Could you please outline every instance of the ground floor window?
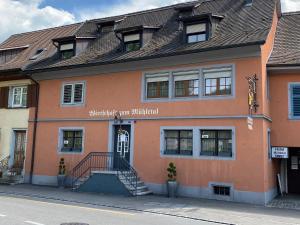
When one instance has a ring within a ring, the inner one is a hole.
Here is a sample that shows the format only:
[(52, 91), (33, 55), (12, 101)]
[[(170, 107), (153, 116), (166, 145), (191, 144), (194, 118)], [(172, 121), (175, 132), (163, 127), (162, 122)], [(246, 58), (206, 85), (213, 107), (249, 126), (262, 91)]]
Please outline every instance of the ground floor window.
[(201, 130), (201, 155), (208, 156), (217, 156), (228, 157), (232, 157), (232, 131), (230, 130)]
[(167, 155), (193, 155), (193, 131), (191, 130), (165, 130), (165, 152), (163, 152)]
[(63, 141), (61, 149), (61, 152), (82, 152), (83, 146), (83, 130), (63, 130), (62, 133), (63, 137)]

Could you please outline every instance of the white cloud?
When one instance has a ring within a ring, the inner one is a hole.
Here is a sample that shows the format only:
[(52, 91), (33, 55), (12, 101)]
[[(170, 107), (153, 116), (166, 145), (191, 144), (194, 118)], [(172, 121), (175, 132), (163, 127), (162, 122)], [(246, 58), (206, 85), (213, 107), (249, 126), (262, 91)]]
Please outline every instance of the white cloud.
[(282, 7), (284, 12), (296, 11), (300, 11), (300, 0), (282, 0)]
[(19, 33), (24, 32), (56, 26), (67, 24), (75, 22), (75, 17), (71, 13), (48, 6), (43, 8), (38, 8), (42, 0), (0, 0), (0, 13), (1, 17), (0, 22), (0, 43), (6, 39), (11, 35), (15, 33)]
[(185, 2), (190, 1), (192, 0), (137, 0), (131, 0), (127, 1), (124, 1), (124, 3), (117, 5), (113, 5), (112, 7), (102, 8), (104, 9), (90, 10), (84, 10), (76, 13), (78, 14), (80, 19), (83, 20), (106, 17), (111, 16), (120, 15), (128, 13), (151, 9), (163, 6)]

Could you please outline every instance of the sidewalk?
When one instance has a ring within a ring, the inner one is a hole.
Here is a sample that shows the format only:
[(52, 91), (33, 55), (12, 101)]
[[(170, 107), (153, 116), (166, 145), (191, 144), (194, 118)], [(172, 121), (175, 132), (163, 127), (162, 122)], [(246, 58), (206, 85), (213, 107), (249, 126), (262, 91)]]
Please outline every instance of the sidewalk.
[(107, 207), (119, 209), (133, 210), (141, 213), (145, 212), (190, 218), (223, 224), (260, 225), (300, 225), (300, 212), (295, 210), (290, 210), (274, 208), (270, 208), (259, 206), (244, 204), (228, 202), (208, 200), (183, 198), (171, 199), (161, 196), (129, 197), (102, 195), (98, 194), (78, 193), (65, 189), (60, 189), (56, 188), (26, 185), (6, 186), (0, 185), (0, 195), (5, 196), (23, 197), (48, 201), (62, 201), (66, 203), (87, 204), (93, 207)]

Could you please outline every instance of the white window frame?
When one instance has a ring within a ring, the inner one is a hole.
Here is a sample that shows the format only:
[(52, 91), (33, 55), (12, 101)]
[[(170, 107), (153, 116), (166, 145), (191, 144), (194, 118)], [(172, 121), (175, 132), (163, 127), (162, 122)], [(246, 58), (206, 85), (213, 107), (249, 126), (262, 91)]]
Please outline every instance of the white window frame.
[[(11, 107), (14, 108), (26, 108), (28, 103), (27, 101), (28, 91), (28, 86), (15, 86), (11, 88)], [(15, 91), (17, 88), (21, 88), (20, 99), (20, 104), (15, 104)], [(23, 99), (24, 89), (26, 89), (26, 103), (24, 106)]]
[[(58, 133), (58, 145), (57, 150), (58, 154), (67, 154), (65, 155), (72, 154), (84, 154), (85, 146), (85, 128), (83, 127), (60, 127)], [(62, 151), (62, 149), (64, 145), (63, 141), (64, 135), (64, 131), (82, 131), (82, 148), (80, 152), (66, 152)]]
[[(69, 82), (63, 83), (61, 93), (61, 105), (64, 106), (79, 106), (84, 105), (85, 101), (86, 86), (86, 82), (84, 81), (78, 81), (74, 82)], [(75, 90), (75, 85), (77, 85), (79, 84), (83, 85), (82, 92), (82, 101), (80, 102), (74, 102)], [(70, 85), (72, 86), (71, 98), (71, 102), (69, 103), (65, 103), (64, 100), (64, 94), (65, 86), (67, 86)]]
[[(160, 154), (161, 158), (185, 158), (189, 159), (210, 160), (225, 160), (231, 161), (236, 160), (236, 129), (235, 127), (227, 126), (207, 126), (203, 127), (199, 126), (164, 126), (160, 127)], [(231, 130), (232, 132), (232, 155), (231, 157), (221, 156), (209, 156), (201, 155), (201, 130)], [(192, 130), (193, 132), (193, 155), (189, 156), (190, 155), (175, 155), (165, 154), (165, 130)]]
[[(236, 73), (235, 64), (220, 64), (222, 65), (217, 65), (198, 67), (193, 67), (162, 71), (144, 72), (142, 82), (142, 91), (141, 96), (142, 102), (160, 102), (181, 101), (204, 100), (211, 100), (218, 99), (222, 100), (227, 99), (231, 99), (235, 98), (235, 93)], [(207, 70), (216, 69), (227, 69), (231, 68), (231, 94), (227, 95), (213, 95), (205, 96), (205, 82), (204, 75), (203, 71)], [(175, 78), (181, 74), (187, 73), (188, 74), (196, 71), (198, 71), (199, 77), (199, 95), (195, 96), (175, 97)], [(155, 78), (164, 77), (168, 77), (169, 85), (169, 98), (147, 98), (147, 79), (151, 78), (151, 77)]]

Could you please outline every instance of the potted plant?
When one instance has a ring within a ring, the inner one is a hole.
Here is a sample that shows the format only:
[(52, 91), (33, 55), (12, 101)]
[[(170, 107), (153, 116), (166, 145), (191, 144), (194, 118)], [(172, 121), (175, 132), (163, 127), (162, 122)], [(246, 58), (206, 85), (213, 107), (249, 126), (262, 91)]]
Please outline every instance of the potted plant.
[(176, 179), (177, 173), (175, 164), (172, 161), (170, 164), (169, 162), (169, 167), (167, 168), (168, 174), (167, 188), (168, 192), (168, 197), (172, 198), (176, 197), (177, 193), (178, 185), (178, 183)]
[(64, 158), (61, 158), (59, 164), (59, 169), (57, 179), (59, 188), (60, 187), (64, 187), (65, 185), (66, 173), (66, 169), (65, 162)]

